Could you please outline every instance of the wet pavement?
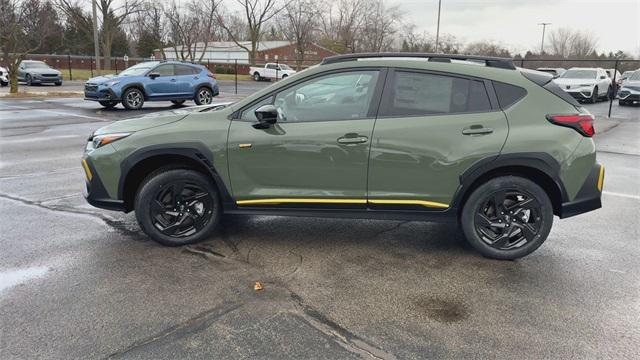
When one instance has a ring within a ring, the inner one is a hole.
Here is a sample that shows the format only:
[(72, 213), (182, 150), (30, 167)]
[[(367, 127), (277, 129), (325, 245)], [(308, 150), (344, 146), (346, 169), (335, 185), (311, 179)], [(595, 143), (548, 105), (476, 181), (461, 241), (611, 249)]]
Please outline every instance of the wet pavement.
[[(432, 223), (247, 216), (225, 216), (219, 230), (206, 243), (178, 248), (162, 247), (144, 237), (132, 215), (94, 209), (82, 199), (83, 173), (79, 161), (88, 133), (112, 121), (140, 114), (119, 109), (103, 111), (94, 103), (64, 98), (46, 100), (0, 100), (0, 359), (45, 358), (224, 358), (385, 359), (464, 358), (638, 358), (640, 338), (640, 229), (638, 212), (640, 201), (640, 107), (614, 107), (613, 120), (604, 119), (609, 104), (586, 105), (597, 117), (599, 161), (607, 167), (602, 210), (556, 222), (547, 242), (535, 253), (519, 261), (495, 261), (482, 258), (463, 242), (455, 226)], [(166, 103), (152, 103), (143, 112), (171, 109)], [(225, 87), (219, 100), (235, 99), (234, 94)], [(265, 290), (253, 291), (255, 281), (261, 281)]]

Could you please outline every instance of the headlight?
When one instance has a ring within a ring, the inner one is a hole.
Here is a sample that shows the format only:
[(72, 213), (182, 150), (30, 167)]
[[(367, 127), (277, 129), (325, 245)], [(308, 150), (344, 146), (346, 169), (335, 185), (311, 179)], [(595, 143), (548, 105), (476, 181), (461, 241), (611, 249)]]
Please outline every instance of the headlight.
[(97, 135), (92, 137), (93, 148), (96, 149), (100, 147), (116, 141), (126, 137), (130, 135), (132, 133), (112, 133), (114, 134)]
[(114, 86), (120, 83), (120, 81), (118, 80), (111, 80), (113, 81), (109, 81), (104, 84), (108, 87)]

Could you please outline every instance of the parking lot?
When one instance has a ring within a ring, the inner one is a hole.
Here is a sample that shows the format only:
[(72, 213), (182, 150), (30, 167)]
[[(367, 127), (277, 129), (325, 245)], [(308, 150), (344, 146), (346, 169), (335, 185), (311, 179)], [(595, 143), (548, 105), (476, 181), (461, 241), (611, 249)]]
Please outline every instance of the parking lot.
[[(44, 99), (0, 99), (0, 249), (0, 358), (234, 358), (377, 358), (381, 359), (464, 358), (637, 358), (640, 339), (640, 218), (640, 107), (613, 107), (611, 120), (606, 118), (609, 103), (585, 105), (596, 117), (598, 160), (607, 167), (602, 209), (555, 223), (547, 242), (535, 253), (519, 261), (496, 261), (482, 258), (463, 242), (455, 226), (418, 222), (226, 216), (221, 229), (206, 243), (180, 248), (162, 247), (146, 238), (135, 223), (135, 216), (91, 208), (81, 196), (85, 178), (79, 160), (89, 133), (107, 123), (148, 112), (170, 109), (169, 103), (152, 103), (139, 113), (118, 108), (108, 111), (91, 102), (65, 97)], [(232, 82), (222, 82), (220, 101), (233, 100), (253, 92), (269, 83), (240, 82), (237, 97)], [(265, 286), (261, 292), (252, 288), (257, 280)]]

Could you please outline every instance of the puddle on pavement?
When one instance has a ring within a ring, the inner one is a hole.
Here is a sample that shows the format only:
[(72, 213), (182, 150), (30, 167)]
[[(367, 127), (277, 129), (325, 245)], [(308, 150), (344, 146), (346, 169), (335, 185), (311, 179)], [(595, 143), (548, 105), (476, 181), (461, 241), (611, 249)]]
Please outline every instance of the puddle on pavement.
[(4, 290), (12, 287), (26, 282), (29, 280), (42, 277), (49, 271), (49, 268), (44, 266), (40, 267), (32, 267), (20, 269), (13, 269), (2, 271), (0, 273), (0, 293)]
[(464, 304), (454, 301), (445, 300), (437, 298), (423, 298), (416, 301), (415, 304), (419, 311), (423, 312), (430, 318), (438, 322), (449, 323), (457, 322), (463, 320), (468, 316), (468, 312)]

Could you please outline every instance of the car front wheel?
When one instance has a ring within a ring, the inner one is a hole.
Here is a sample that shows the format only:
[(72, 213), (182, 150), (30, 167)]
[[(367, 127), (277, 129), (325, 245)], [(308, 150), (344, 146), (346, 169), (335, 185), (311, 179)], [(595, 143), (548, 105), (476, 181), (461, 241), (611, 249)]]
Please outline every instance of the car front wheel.
[(141, 109), (144, 103), (144, 95), (140, 89), (135, 88), (131, 88), (124, 91), (123, 98), (122, 102), (124, 107), (129, 110), (137, 110)]
[(194, 100), (197, 105), (207, 105), (212, 103), (213, 99), (213, 94), (211, 90), (206, 87), (202, 87), (198, 89), (196, 96)]
[(25, 85), (32, 86), (32, 78), (30, 74), (27, 74), (25, 78), (26, 83), (27, 84)]
[(135, 201), (135, 211), (136, 217), (143, 231), (155, 241), (168, 246), (177, 246), (199, 242), (209, 237), (216, 227), (219, 220), (221, 207), (218, 193), (213, 182), (203, 174), (192, 170), (184, 169), (162, 170), (147, 177), (137, 193)]
[(478, 252), (487, 257), (495, 259), (511, 260), (523, 257), (535, 251), (546, 239), (551, 229), (553, 218), (553, 206), (547, 194), (539, 185), (525, 178), (514, 176), (502, 176), (490, 180), (475, 189), (463, 206), (461, 219), (463, 231), (467, 240)]

